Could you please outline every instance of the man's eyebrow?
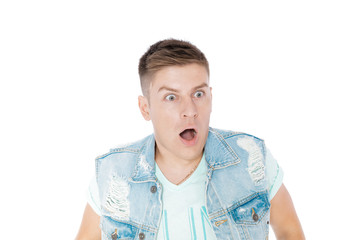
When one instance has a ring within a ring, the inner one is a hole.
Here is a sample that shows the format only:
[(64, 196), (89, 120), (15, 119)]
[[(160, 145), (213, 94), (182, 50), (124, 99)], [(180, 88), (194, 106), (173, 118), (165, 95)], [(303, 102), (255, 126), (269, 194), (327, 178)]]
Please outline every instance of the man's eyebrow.
[(200, 85), (193, 88), (192, 90), (201, 89), (199, 88), (209, 87), (208, 83), (204, 83), (200, 84)]
[[(162, 88), (161, 86), (158, 90), (158, 92), (162, 91), (166, 90), (164, 91), (179, 92), (179, 90), (169, 87), (165, 86), (164, 86)], [(193, 88), (192, 89), (193, 92), (194, 90), (210, 86), (206, 83), (203, 83), (199, 85)]]
[(158, 89), (158, 92), (162, 91), (166, 91), (177, 92), (179, 91), (177, 90), (176, 89), (165, 86), (161, 87)]

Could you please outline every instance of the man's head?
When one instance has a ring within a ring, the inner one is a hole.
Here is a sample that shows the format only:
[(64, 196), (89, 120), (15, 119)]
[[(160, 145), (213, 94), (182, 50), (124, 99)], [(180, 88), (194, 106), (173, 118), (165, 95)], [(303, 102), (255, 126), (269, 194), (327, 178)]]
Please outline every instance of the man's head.
[(143, 96), (148, 97), (148, 93), (151, 81), (154, 74), (161, 69), (168, 66), (183, 66), (187, 64), (196, 63), (204, 67), (205, 67), (209, 76), (209, 65), (207, 60), (204, 54), (194, 45), (189, 42), (180, 40), (170, 39), (166, 39), (158, 42), (150, 46), (150, 47), (140, 59), (138, 69)]
[(168, 158), (187, 160), (192, 160), (200, 158), (207, 138), (212, 104), (212, 98), (211, 89), (209, 85), (209, 70), (208, 63), (203, 53), (190, 43), (174, 40), (165, 40), (152, 45), (140, 60), (139, 68), (139, 72), (142, 84), (142, 89), (145, 96), (139, 96), (139, 107), (144, 119), (152, 121), (157, 149), (157, 157), (161, 156)]

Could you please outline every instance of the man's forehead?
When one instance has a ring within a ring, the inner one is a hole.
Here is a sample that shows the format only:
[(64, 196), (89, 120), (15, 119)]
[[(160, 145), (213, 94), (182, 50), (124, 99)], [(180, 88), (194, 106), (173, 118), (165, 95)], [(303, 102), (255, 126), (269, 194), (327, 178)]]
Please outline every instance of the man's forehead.
[(209, 87), (209, 77), (206, 68), (200, 65), (196, 64), (189, 64), (191, 65), (179, 66), (173, 66), (162, 69), (155, 73), (154, 74), (150, 83), (150, 88), (152, 91), (159, 92), (164, 90), (179, 91), (177, 92), (192, 90), (198, 88), (204, 88)]

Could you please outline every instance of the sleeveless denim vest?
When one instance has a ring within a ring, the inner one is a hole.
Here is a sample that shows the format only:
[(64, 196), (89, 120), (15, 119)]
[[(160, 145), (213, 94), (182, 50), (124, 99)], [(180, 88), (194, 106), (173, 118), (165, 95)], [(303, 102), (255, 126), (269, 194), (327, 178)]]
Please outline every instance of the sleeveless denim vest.
[[(217, 238), (222, 240), (229, 239), (267, 239), (269, 229), (270, 205), (265, 174), (265, 163), (266, 149), (262, 140), (247, 134), (210, 128), (205, 148), (205, 158), (207, 163), (206, 206), (210, 221)], [(159, 229), (162, 211), (162, 186), (155, 176), (155, 164), (154, 160), (155, 142), (154, 136), (151, 135), (140, 141), (114, 149), (96, 159), (96, 176), (99, 189), (99, 194), (101, 205), (101, 223), (102, 239), (110, 240), (123, 239), (141, 239), (155, 240)]]

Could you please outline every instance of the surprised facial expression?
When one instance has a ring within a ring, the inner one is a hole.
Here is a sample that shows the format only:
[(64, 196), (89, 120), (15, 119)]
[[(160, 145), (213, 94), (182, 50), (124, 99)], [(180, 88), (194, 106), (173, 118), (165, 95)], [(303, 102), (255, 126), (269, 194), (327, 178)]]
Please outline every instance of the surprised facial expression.
[(144, 118), (152, 121), (157, 149), (163, 156), (171, 157), (186, 160), (192, 160), (201, 157), (202, 153), (208, 134), (209, 124), (212, 105), (212, 100), (211, 89), (209, 86), (209, 77), (205, 67), (198, 64), (189, 64), (182, 66), (172, 66), (166, 67), (158, 71), (154, 74), (150, 85), (148, 98), (139, 97), (139, 106)]

